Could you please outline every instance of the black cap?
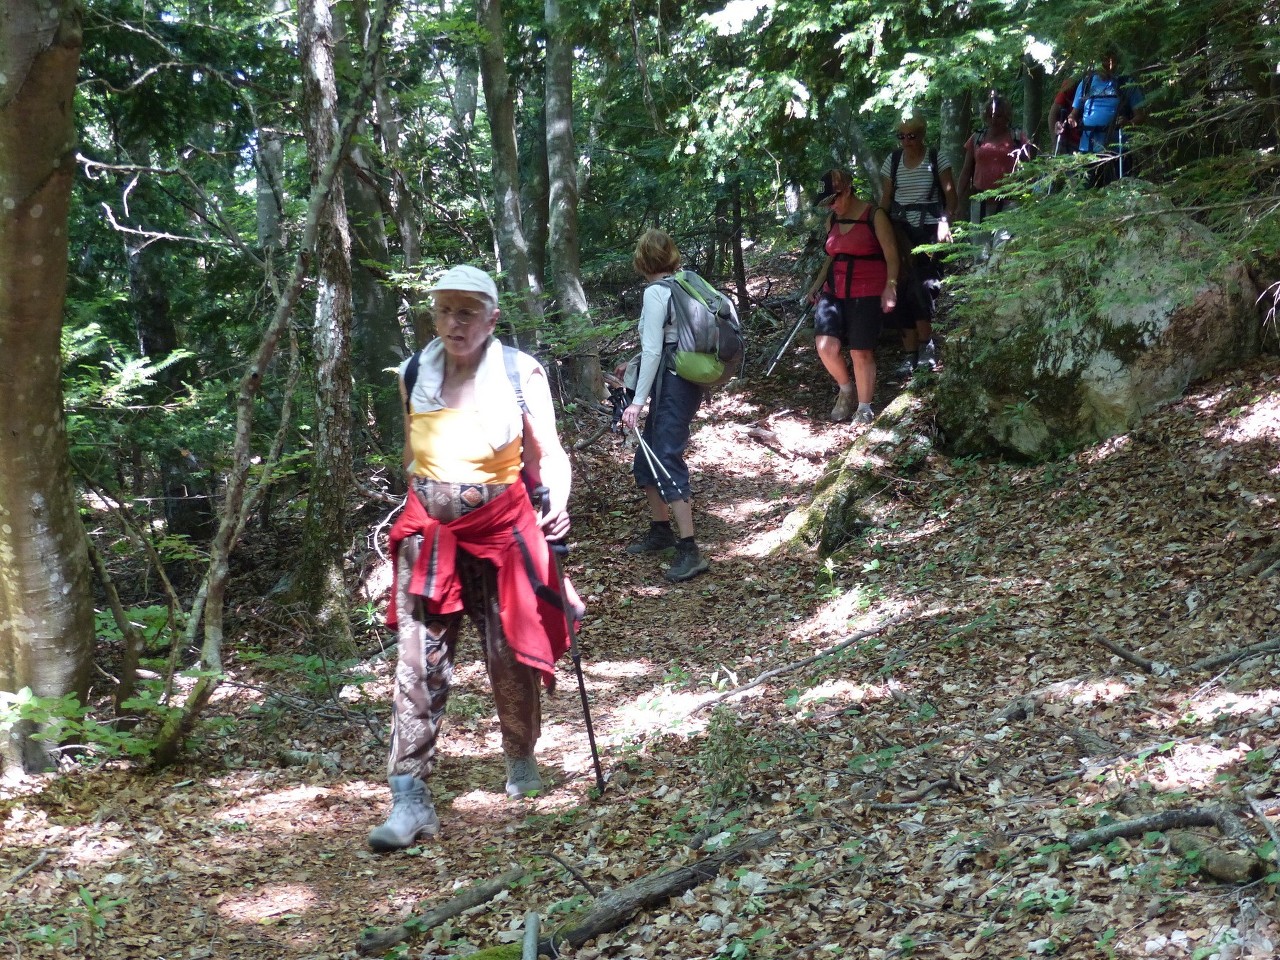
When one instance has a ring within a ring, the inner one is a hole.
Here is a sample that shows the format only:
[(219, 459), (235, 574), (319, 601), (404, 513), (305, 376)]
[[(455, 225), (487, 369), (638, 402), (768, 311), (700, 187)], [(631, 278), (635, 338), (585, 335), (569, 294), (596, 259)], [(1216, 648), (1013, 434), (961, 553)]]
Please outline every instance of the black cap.
[(824, 205), (842, 192), (848, 189), (850, 185), (848, 177), (842, 170), (833, 169), (828, 171), (823, 175), (818, 195), (814, 202), (814, 206)]

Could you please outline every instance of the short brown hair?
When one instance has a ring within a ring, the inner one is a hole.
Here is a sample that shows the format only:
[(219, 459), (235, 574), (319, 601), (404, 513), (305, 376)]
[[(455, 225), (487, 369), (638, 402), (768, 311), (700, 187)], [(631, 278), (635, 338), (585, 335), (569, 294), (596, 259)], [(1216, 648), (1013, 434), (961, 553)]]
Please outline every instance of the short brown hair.
[(674, 272), (679, 268), (681, 260), (679, 252), (670, 236), (663, 231), (651, 227), (645, 231), (637, 241), (633, 257), (633, 265), (636, 271), (642, 275)]

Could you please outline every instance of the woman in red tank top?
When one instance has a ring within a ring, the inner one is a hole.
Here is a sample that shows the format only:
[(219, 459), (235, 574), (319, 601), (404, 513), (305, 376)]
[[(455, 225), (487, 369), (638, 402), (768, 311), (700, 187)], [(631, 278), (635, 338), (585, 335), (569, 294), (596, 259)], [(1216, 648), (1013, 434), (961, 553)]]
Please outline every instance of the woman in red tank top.
[[(832, 210), (827, 223), (826, 258), (807, 294), (815, 306), (815, 346), (824, 367), (834, 380), (840, 392), (830, 416), (832, 421), (870, 422), (875, 418), (871, 406), (876, 376), (875, 349), (879, 339), (883, 315), (892, 312), (897, 302), (898, 253), (887, 213), (853, 194), (850, 176), (845, 170), (832, 170), (824, 175), (816, 205), (826, 205)], [(849, 350), (853, 373), (851, 380), (842, 351)]]

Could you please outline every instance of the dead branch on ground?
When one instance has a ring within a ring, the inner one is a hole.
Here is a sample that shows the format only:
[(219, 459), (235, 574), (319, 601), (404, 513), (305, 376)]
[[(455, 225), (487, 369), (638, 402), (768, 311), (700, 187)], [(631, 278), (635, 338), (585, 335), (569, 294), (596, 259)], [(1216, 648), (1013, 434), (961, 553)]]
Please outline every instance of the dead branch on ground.
[(437, 907), (411, 919), (410, 923), (391, 928), (373, 928), (362, 933), (357, 944), (357, 950), (362, 956), (384, 952), (412, 936), (414, 932), (421, 932), (431, 929), (471, 908), (485, 903), (523, 879), (529, 872), (524, 868), (515, 868), (492, 879), (471, 884), (450, 900)]

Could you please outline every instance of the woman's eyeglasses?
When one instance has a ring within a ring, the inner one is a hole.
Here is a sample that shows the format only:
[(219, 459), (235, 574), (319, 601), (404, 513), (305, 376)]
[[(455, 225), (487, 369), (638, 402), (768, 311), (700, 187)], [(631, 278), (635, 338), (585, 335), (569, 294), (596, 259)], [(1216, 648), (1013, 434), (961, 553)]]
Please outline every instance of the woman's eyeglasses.
[(456, 308), (442, 307), (435, 307), (434, 312), (435, 322), (440, 323), (448, 319), (452, 319), (461, 326), (467, 326), (480, 321), (486, 317), (486, 310), (469, 307)]
[(921, 135), (916, 132), (903, 133), (901, 132), (895, 135), (898, 141), (914, 141), (920, 139)]

